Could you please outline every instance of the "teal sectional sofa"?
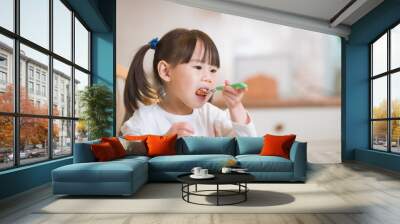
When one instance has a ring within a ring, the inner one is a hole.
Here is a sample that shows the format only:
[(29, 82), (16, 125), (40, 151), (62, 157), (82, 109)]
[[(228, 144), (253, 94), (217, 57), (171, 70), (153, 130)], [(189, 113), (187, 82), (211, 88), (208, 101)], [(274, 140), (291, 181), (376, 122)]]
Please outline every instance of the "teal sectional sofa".
[(247, 168), (249, 172), (255, 176), (257, 182), (305, 182), (307, 166), (307, 144), (302, 142), (293, 142), (290, 153), (290, 159), (273, 156), (258, 156), (263, 145), (263, 137), (184, 137), (178, 139), (176, 145), (177, 155), (152, 157), (142, 156), (128, 156), (121, 159), (104, 162), (96, 162), (89, 145), (100, 142), (96, 141), (75, 144), (74, 163), (52, 170), (52, 185), (54, 194), (83, 195), (132, 195), (142, 186), (148, 182), (176, 181), (176, 177), (181, 174), (190, 172), (193, 167), (199, 166), (208, 169), (212, 172), (219, 172), (228, 160), (235, 159), (242, 168)]

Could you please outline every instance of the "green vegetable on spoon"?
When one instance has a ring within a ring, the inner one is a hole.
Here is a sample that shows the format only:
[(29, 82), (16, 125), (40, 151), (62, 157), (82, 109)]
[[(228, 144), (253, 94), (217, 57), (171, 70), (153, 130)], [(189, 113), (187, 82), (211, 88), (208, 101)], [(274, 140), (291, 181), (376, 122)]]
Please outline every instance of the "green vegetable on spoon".
[[(246, 83), (242, 82), (237, 82), (239, 83), (235, 83), (228, 85), (234, 88), (235, 89), (244, 89), (248, 87), (248, 85)], [(224, 86), (218, 86), (217, 85), (216, 90), (221, 91), (219, 90), (223, 90)]]

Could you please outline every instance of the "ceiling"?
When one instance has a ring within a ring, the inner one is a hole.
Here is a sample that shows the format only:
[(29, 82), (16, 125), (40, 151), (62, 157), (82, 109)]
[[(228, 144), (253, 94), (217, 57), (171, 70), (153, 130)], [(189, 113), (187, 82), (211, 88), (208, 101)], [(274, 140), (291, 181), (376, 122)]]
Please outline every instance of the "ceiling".
[(200, 8), (256, 19), (262, 20), (273, 23), (309, 30), (336, 35), (344, 37), (349, 37), (351, 30), (351, 26), (363, 16), (384, 1), (382, 0), (169, 0), (177, 3)]

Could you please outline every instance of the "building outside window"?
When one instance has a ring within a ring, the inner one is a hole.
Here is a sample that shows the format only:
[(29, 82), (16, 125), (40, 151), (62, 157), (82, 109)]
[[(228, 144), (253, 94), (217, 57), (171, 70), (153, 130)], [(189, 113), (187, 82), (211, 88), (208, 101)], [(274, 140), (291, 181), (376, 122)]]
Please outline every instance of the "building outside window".
[(40, 72), (37, 68), (36, 73), (36, 80), (39, 81), (40, 81)]
[(34, 94), (34, 85), (32, 81), (29, 81), (28, 84), (28, 93), (30, 94)]
[(7, 75), (4, 71), (0, 71), (0, 84), (5, 85), (7, 84)]
[(46, 81), (46, 74), (44, 73), (43, 72), (41, 76), (42, 78), (42, 82), (45, 83)]
[(34, 78), (34, 74), (33, 67), (31, 66), (29, 66), (28, 75), (30, 80), (33, 80)]
[(5, 68), (7, 67), (7, 56), (3, 54), (0, 54), (0, 67)]
[(58, 103), (58, 89), (56, 89), (54, 90), (53, 103), (56, 104)]
[(4, 54), (0, 54), (0, 90), (5, 91), (5, 89), (7, 85), (7, 63), (8, 65), (7, 56)]
[(40, 91), (40, 84), (36, 84), (36, 95), (38, 95), (39, 96), (41, 92)]
[(46, 86), (42, 85), (42, 96), (44, 96), (45, 98), (46, 94)]

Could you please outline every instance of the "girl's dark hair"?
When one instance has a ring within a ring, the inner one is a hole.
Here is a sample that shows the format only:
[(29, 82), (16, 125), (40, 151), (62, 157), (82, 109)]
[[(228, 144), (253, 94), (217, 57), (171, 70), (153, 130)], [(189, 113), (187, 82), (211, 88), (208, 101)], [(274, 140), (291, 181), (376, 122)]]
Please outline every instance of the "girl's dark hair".
[(134, 57), (129, 68), (128, 74), (125, 85), (124, 94), (124, 102), (126, 110), (124, 121), (130, 118), (135, 110), (138, 109), (139, 102), (148, 105), (159, 101), (162, 89), (161, 87), (162, 81), (158, 73), (157, 65), (162, 59), (173, 66), (189, 62), (194, 52), (197, 41), (203, 42), (204, 54), (201, 61), (217, 67), (219, 68), (220, 64), (218, 51), (214, 43), (208, 35), (203, 32), (198, 30), (176, 29), (170, 31), (161, 38), (156, 47), (153, 61), (154, 81), (151, 82), (145, 72), (143, 66), (144, 57), (146, 53), (150, 48), (150, 44), (146, 44), (140, 48)]

